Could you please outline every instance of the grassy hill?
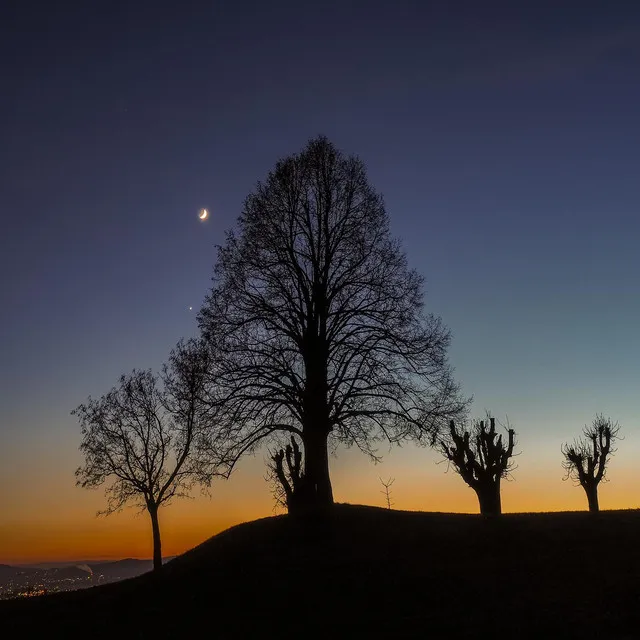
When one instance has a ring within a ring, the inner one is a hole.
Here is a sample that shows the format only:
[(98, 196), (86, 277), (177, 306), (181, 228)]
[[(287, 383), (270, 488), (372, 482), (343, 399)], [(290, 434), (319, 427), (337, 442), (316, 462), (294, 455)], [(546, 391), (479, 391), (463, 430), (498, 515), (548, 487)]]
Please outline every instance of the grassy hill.
[(8, 637), (32, 637), (41, 631), (67, 637), (177, 638), (201, 636), (199, 629), (207, 629), (211, 638), (401, 638), (405, 637), (458, 638), (640, 638), (640, 511), (608, 511), (594, 516), (586, 513), (508, 514), (494, 521), (471, 515), (391, 511), (372, 507), (339, 505), (324, 519), (297, 520), (282, 516), (236, 525), (167, 564), (159, 577), (149, 574), (119, 583), (72, 593), (0, 603), (0, 626)]

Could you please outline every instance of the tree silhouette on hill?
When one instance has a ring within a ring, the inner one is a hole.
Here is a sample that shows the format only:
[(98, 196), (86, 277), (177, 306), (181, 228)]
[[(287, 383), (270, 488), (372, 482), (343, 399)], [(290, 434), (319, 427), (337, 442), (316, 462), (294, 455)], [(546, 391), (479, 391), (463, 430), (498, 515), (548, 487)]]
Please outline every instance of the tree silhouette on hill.
[(512, 458), (514, 447), (516, 443), (515, 432), (511, 427), (506, 430), (506, 441), (496, 430), (495, 419), (487, 414), (487, 420), (475, 420), (470, 428), (458, 427), (451, 421), (449, 427), (449, 433), (439, 439), (439, 449), (467, 484), (476, 492), (479, 502), (480, 510), (483, 515), (501, 515), (501, 500), (500, 485), (503, 478), (507, 477), (514, 467)]
[[(78, 406), (71, 414), (78, 417), (82, 430), (80, 450), (84, 456), (84, 464), (76, 470), (77, 484), (85, 488), (94, 488), (107, 483), (106, 493), (108, 502), (105, 515), (118, 511), (128, 504), (137, 505), (148, 511), (152, 523), (154, 571), (160, 569), (163, 561), (158, 510), (176, 497), (185, 496), (195, 484), (216, 475), (226, 475), (228, 468), (224, 461), (222, 440), (216, 441), (212, 436), (212, 428), (206, 432), (206, 468), (196, 454), (203, 448), (200, 441), (205, 435), (202, 430), (203, 418), (208, 409), (201, 400), (203, 384), (210, 366), (206, 351), (194, 340), (179, 343), (172, 352), (161, 378), (150, 371), (134, 370), (131, 374), (121, 376), (119, 383), (99, 399), (89, 398), (87, 402)], [(214, 451), (219, 456), (216, 463), (212, 463)]]
[(344, 155), (322, 136), (310, 141), (301, 153), (284, 158), (246, 200), (236, 231), (228, 232), (225, 245), (219, 248), (213, 287), (199, 315), (199, 327), (213, 355), (209, 401), (216, 408), (215, 423), (226, 425), (230, 440), (236, 441), (235, 460), (264, 441), (283, 434), (296, 436), (302, 442), (304, 477), (303, 501), (305, 508), (321, 508), (333, 503), (327, 447), (333, 442), (354, 445), (375, 458), (374, 442), (381, 437), (393, 443), (409, 439), (434, 441), (435, 434), (466, 409), (446, 358), (451, 335), (438, 317), (424, 313), (421, 275), (409, 268), (400, 244), (390, 236), (388, 216), (381, 196), (370, 186), (363, 163), (356, 157)]
[(271, 480), (274, 486), (273, 492), (277, 505), (286, 508), (289, 513), (297, 513), (305, 505), (305, 498), (304, 494), (307, 489), (305, 482), (305, 476), (302, 461), (303, 456), (298, 443), (294, 436), (290, 436), (290, 443), (285, 446), (270, 452), (270, 461), (268, 465), (268, 474), (267, 479)]
[(599, 413), (594, 419), (591, 426), (585, 426), (583, 430), (583, 437), (570, 444), (566, 443), (562, 445), (561, 449), (563, 456), (563, 466), (566, 472), (565, 480), (571, 477), (583, 488), (587, 496), (589, 511), (594, 512), (599, 512), (598, 487), (601, 481), (606, 481), (607, 466), (610, 458), (616, 450), (612, 448), (619, 435), (620, 426)]

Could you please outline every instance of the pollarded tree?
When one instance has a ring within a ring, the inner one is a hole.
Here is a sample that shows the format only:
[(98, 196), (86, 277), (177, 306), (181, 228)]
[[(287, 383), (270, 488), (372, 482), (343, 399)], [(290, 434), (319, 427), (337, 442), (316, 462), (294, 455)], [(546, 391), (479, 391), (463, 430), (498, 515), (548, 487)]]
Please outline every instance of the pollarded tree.
[(267, 479), (273, 483), (273, 493), (277, 506), (285, 507), (290, 514), (299, 511), (300, 505), (304, 505), (305, 481), (305, 476), (302, 463), (302, 453), (299, 445), (294, 436), (290, 436), (290, 442), (285, 446), (270, 452), (270, 461), (268, 465), (268, 474)]
[[(211, 367), (208, 352), (192, 339), (188, 343), (181, 342), (171, 353), (161, 378), (150, 371), (137, 371), (121, 376), (118, 384), (99, 399), (88, 398), (87, 403), (79, 405), (72, 413), (78, 417), (82, 430), (80, 450), (84, 456), (84, 465), (76, 470), (77, 485), (92, 489), (108, 482), (106, 493), (108, 500), (105, 515), (118, 511), (128, 504), (138, 505), (148, 511), (152, 523), (154, 571), (163, 565), (158, 510), (173, 498), (187, 494), (196, 483), (210, 480), (213, 475), (223, 475), (227, 470), (224, 463), (222, 442), (212, 436), (213, 429), (202, 432), (203, 418), (208, 409), (201, 399), (204, 381)], [(202, 448), (200, 441), (206, 434), (207, 466), (202, 465), (196, 453)], [(218, 455), (218, 462), (213, 462), (213, 455)]]
[(311, 141), (301, 153), (284, 158), (246, 200), (235, 231), (228, 233), (225, 245), (219, 248), (212, 289), (198, 317), (202, 333), (214, 354), (212, 376), (217, 383), (209, 398), (237, 445), (236, 458), (255, 447), (264, 439), (283, 432), (300, 437), (304, 448), (305, 502), (309, 509), (333, 503), (328, 461), (328, 445), (342, 442), (375, 456), (374, 442), (381, 437), (393, 443), (409, 438), (432, 442), (435, 432), (465, 409), (446, 357), (451, 336), (439, 318), (423, 312), (422, 276), (409, 268), (399, 242), (390, 237), (388, 217), (381, 197), (369, 185), (364, 165), (356, 156), (345, 157), (324, 136)]
[(494, 418), (487, 414), (487, 420), (476, 420), (470, 428), (458, 428), (452, 420), (449, 426), (449, 433), (439, 439), (439, 449), (467, 484), (476, 492), (479, 502), (480, 510), (483, 515), (501, 515), (501, 500), (500, 483), (513, 469), (513, 452), (516, 441), (514, 429), (506, 429), (507, 440), (503, 440), (502, 435), (497, 433)]
[(606, 480), (607, 465), (611, 456), (616, 451), (612, 447), (619, 436), (620, 426), (602, 415), (597, 414), (591, 426), (585, 426), (583, 430), (583, 437), (575, 441), (570, 445), (566, 443), (562, 445), (561, 449), (563, 456), (563, 466), (566, 472), (565, 479), (572, 478), (585, 490), (590, 512), (599, 512), (598, 487), (601, 481)]

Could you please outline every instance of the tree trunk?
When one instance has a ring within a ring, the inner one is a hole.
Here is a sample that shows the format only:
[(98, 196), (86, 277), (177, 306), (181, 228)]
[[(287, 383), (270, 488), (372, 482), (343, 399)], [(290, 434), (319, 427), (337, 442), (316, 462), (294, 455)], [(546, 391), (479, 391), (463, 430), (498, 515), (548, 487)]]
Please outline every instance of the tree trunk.
[(598, 490), (598, 486), (595, 482), (594, 484), (583, 486), (587, 496), (589, 511), (595, 513), (599, 512)]
[(501, 505), (500, 484), (499, 479), (497, 482), (493, 482), (480, 485), (475, 489), (478, 497), (481, 514), (487, 516), (496, 516), (501, 514)]
[(306, 348), (305, 363), (305, 372), (306, 376), (303, 425), (304, 461), (304, 489), (301, 499), (301, 509), (319, 511), (334, 504), (329, 471), (327, 443), (329, 431), (329, 413), (327, 403), (327, 353), (323, 341), (317, 337), (318, 327), (311, 332)]
[(329, 471), (328, 448), (328, 435), (323, 430), (310, 428), (304, 432), (303, 437), (305, 458), (304, 465), (304, 484), (305, 494), (303, 500), (306, 507), (315, 510), (331, 506), (333, 502), (333, 497)]
[(151, 519), (153, 536), (153, 571), (159, 571), (162, 566), (162, 555), (160, 531), (158, 516), (158, 505), (151, 503), (147, 505)]

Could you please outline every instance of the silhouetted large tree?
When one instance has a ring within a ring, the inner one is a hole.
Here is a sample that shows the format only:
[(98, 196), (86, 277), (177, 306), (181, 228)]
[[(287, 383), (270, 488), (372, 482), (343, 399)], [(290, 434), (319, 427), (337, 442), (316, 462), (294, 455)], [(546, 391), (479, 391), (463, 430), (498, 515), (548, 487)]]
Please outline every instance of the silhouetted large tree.
[(494, 419), (488, 415), (486, 420), (476, 420), (470, 428), (459, 428), (451, 420), (448, 434), (439, 439), (439, 449), (468, 485), (476, 492), (479, 502), (480, 510), (483, 515), (501, 515), (501, 498), (500, 489), (501, 479), (506, 477), (513, 468), (512, 456), (515, 443), (515, 431), (510, 428), (506, 430), (507, 439), (503, 442), (502, 435), (497, 433)]
[[(90, 397), (86, 403), (80, 405), (71, 413), (77, 416), (82, 428), (82, 441), (80, 447), (86, 461), (76, 472), (78, 486), (93, 488), (109, 482), (106, 492), (108, 499), (106, 514), (120, 510), (127, 504), (137, 504), (148, 511), (152, 524), (154, 569), (159, 570), (162, 564), (161, 540), (158, 513), (159, 507), (167, 503), (174, 497), (184, 495), (198, 482), (203, 481), (203, 468), (195, 453), (203, 447), (199, 439), (204, 435), (201, 426), (207, 407), (200, 401), (204, 380), (211, 367), (207, 351), (193, 341), (181, 342), (172, 352), (160, 378), (149, 371), (135, 371), (121, 377), (117, 386), (97, 400)], [(222, 456), (215, 465), (212, 457), (218, 447), (210, 428), (206, 433), (207, 464), (204, 470), (208, 478), (224, 471)]]
[(393, 442), (409, 438), (432, 438), (435, 430), (465, 408), (445, 357), (451, 336), (439, 318), (423, 313), (422, 277), (408, 266), (399, 242), (390, 237), (388, 219), (382, 199), (369, 185), (363, 163), (356, 156), (345, 157), (324, 136), (311, 141), (301, 153), (284, 158), (247, 199), (236, 232), (230, 232), (219, 252), (214, 274), (214, 285), (199, 316), (200, 329), (215, 354), (213, 372), (216, 383), (213, 400), (238, 445), (237, 458), (275, 432), (288, 432), (301, 438), (304, 451), (304, 506), (309, 507), (328, 505), (333, 501), (328, 462), (328, 441), (333, 438), (374, 456), (374, 441), (381, 437)]
[(572, 478), (584, 489), (587, 497), (590, 512), (599, 512), (598, 489), (600, 482), (606, 479), (607, 465), (610, 457), (615, 451), (612, 447), (618, 437), (620, 426), (602, 415), (597, 415), (591, 426), (585, 426), (583, 430), (583, 437), (575, 441), (570, 445), (566, 443), (562, 445), (561, 450), (564, 457), (563, 464), (566, 474), (565, 479)]

